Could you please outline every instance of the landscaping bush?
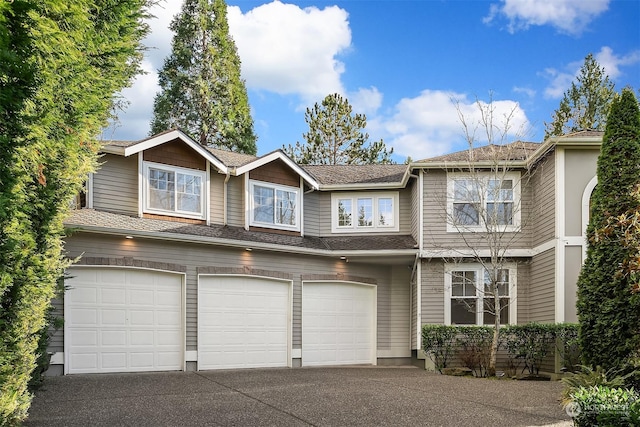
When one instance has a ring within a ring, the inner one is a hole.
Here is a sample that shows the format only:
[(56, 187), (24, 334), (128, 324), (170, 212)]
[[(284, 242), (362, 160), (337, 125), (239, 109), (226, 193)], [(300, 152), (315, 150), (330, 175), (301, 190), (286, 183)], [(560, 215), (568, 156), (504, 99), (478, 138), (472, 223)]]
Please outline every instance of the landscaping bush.
[(580, 387), (571, 394), (572, 401), (564, 407), (572, 418), (576, 427), (611, 426), (640, 426), (640, 395), (632, 389), (616, 388), (601, 386), (592, 386), (590, 387)]
[(551, 348), (551, 344), (555, 337), (554, 329), (556, 325), (550, 324), (529, 323), (524, 325), (508, 325), (501, 329), (501, 340), (503, 347), (507, 350), (510, 359), (513, 364), (517, 366), (519, 361), (524, 362), (523, 373), (526, 369), (530, 375), (538, 375), (544, 358), (548, 355)]
[(485, 326), (479, 327), (469, 327), (459, 328), (456, 340), (458, 355), (464, 366), (472, 370), (475, 377), (487, 377), (491, 353), (491, 347), (493, 335), (493, 327)]
[(446, 368), (455, 350), (456, 336), (458, 332), (459, 328), (455, 326), (437, 325), (423, 325), (422, 332), (422, 342), (424, 351), (431, 359), (434, 363), (437, 370), (441, 373), (443, 368)]
[(558, 323), (553, 326), (555, 336), (556, 348), (562, 359), (562, 367), (565, 372), (576, 372), (580, 370), (580, 351), (578, 343), (579, 325), (572, 323)]
[(588, 366), (579, 365), (580, 371), (561, 379), (565, 387), (562, 394), (562, 401), (565, 406), (573, 400), (571, 396), (579, 389), (594, 387), (621, 388), (625, 387), (629, 375), (619, 375), (616, 371), (606, 370), (599, 366), (594, 369)]

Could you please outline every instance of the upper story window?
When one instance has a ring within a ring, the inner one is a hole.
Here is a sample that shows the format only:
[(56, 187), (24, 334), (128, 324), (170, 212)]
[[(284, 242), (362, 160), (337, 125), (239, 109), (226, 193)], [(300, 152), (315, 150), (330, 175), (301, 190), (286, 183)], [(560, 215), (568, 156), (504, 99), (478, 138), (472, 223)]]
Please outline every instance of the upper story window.
[(299, 188), (280, 185), (258, 181), (250, 181), (250, 225), (260, 227), (277, 228), (298, 231), (300, 230), (300, 215)]
[(336, 233), (355, 232), (376, 232), (399, 231), (398, 204), (398, 192), (371, 193), (367, 192), (360, 193), (332, 193), (332, 232)]
[(490, 272), (478, 264), (448, 266), (445, 273), (445, 323), (461, 325), (494, 325), (496, 313), (495, 306), (495, 299), (496, 289), (500, 305), (500, 324), (516, 323), (516, 270), (515, 265), (507, 265), (495, 271), (495, 278), (491, 281)]
[(181, 216), (202, 219), (205, 215), (205, 196), (204, 191), (206, 176), (205, 172), (167, 165), (144, 162), (144, 191), (145, 197), (144, 204), (145, 212), (176, 216)]
[(498, 177), (490, 173), (477, 175), (472, 177), (461, 173), (453, 173), (448, 176), (448, 196), (447, 216), (448, 231), (481, 230), (494, 230), (515, 231), (520, 224), (520, 182), (518, 173), (510, 173), (502, 174)]

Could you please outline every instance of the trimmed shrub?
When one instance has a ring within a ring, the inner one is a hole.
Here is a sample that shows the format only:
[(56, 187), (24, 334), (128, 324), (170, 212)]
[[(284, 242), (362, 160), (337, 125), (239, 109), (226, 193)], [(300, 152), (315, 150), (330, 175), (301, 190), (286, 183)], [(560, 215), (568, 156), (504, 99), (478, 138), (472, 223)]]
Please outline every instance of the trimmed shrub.
[(488, 373), (491, 353), (491, 347), (493, 336), (493, 327), (485, 326), (479, 326), (475, 327), (469, 327), (459, 328), (456, 343), (458, 355), (464, 366), (472, 370), (475, 377), (487, 377)]
[(555, 325), (549, 324), (530, 323), (523, 325), (508, 325), (501, 329), (501, 341), (503, 346), (507, 351), (512, 363), (519, 365), (518, 361), (522, 361), (524, 365), (522, 372), (527, 370), (529, 374), (538, 375), (543, 360), (548, 355), (555, 337)]
[(455, 326), (437, 325), (423, 325), (422, 332), (422, 342), (424, 351), (431, 359), (434, 363), (437, 370), (442, 374), (442, 369), (447, 367), (449, 362), (455, 351), (456, 336), (458, 332), (459, 328)]

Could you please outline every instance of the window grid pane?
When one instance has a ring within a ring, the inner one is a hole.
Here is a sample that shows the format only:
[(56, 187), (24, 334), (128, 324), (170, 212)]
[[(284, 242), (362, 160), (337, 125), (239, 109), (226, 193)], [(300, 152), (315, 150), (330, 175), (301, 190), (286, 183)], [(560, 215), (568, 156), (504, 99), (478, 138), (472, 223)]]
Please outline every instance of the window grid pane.
[(378, 226), (394, 226), (394, 219), (393, 198), (378, 198)]
[(352, 226), (352, 199), (338, 199), (338, 226), (343, 227), (348, 227)]
[(171, 211), (175, 211), (175, 175), (173, 172), (150, 168), (149, 171), (149, 208)]
[(296, 225), (296, 218), (295, 214), (296, 210), (296, 193), (282, 190), (276, 190), (276, 212), (275, 221), (277, 224), (290, 225)]
[(274, 190), (270, 188), (255, 185), (253, 191), (254, 209), (253, 213), (255, 222), (260, 222), (270, 224), (274, 224)]
[(363, 198), (357, 200), (358, 216), (358, 227), (373, 227), (373, 202), (371, 198)]

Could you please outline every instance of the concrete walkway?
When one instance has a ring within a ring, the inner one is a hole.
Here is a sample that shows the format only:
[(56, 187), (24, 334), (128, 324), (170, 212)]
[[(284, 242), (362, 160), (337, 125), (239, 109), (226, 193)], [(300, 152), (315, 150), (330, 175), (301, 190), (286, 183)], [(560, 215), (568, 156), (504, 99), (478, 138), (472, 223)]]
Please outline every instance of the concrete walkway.
[(44, 387), (36, 393), (26, 426), (190, 426), (212, 425), (231, 426), (466, 426), (569, 426), (569, 418), (558, 403), (562, 387), (560, 383), (465, 378), (445, 376), (426, 372), (414, 367), (352, 367), (344, 368), (257, 369), (249, 370), (132, 374), (79, 375), (47, 378)]

